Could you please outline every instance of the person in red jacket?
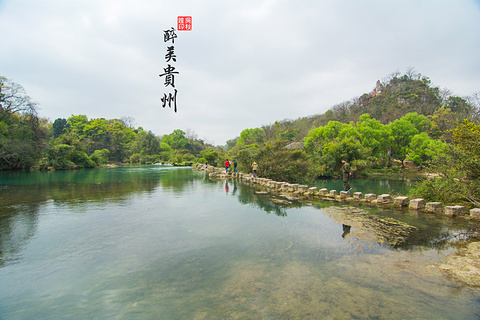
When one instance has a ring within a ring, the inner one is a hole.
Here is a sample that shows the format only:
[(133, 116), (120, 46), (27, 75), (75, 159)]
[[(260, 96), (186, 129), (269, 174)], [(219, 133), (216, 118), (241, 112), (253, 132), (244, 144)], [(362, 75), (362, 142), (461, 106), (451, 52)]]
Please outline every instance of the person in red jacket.
[(225, 164), (226, 174), (228, 171), (228, 169), (230, 165), (230, 163), (228, 159), (226, 159)]

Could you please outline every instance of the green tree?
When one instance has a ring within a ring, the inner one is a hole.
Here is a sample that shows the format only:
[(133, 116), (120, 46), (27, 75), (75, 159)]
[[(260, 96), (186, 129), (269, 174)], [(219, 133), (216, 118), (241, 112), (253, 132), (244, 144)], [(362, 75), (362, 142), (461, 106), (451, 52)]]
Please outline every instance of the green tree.
[(185, 151), (189, 143), (188, 137), (187, 139), (185, 132), (179, 129), (175, 129), (171, 134), (164, 135), (161, 139), (161, 141), (167, 143), (172, 149)]
[(400, 160), (402, 164), (402, 169), (404, 166), (404, 161), (408, 153), (409, 146), (412, 139), (418, 132), (414, 125), (408, 121), (404, 119), (399, 119), (389, 124), (392, 135), (392, 144), (391, 149), (392, 153), (391, 155), (396, 159)]
[(323, 149), (325, 144), (337, 138), (344, 125), (337, 121), (329, 121), (327, 125), (312, 129), (308, 134), (308, 135), (305, 139), (305, 149), (308, 153), (319, 154)]
[(448, 108), (453, 112), (460, 116), (459, 117), (463, 119), (467, 119), (471, 117), (475, 112), (475, 107), (469, 103), (466, 99), (456, 96), (450, 96), (446, 101), (444, 106)]
[(431, 126), (428, 132), (433, 138), (438, 139), (450, 143), (452, 142), (452, 130), (457, 126), (458, 122), (458, 116), (456, 113), (452, 112), (450, 108), (441, 107), (432, 115), (429, 118), (431, 122)]
[(480, 125), (464, 119), (464, 122), (454, 129), (452, 139), (454, 144), (448, 144), (442, 153), (435, 155), (434, 163), (432, 171), (438, 175), (432, 180), (426, 180), (411, 192), (415, 196), (419, 196), (424, 198), (428, 201), (440, 201), (444, 203), (456, 203), (478, 207), (480, 206), (480, 148), (479, 144), (480, 138)]
[(382, 161), (390, 156), (388, 154), (391, 137), (391, 132), (390, 127), (382, 124), (377, 119), (371, 119), (369, 114), (363, 114), (360, 118), (358, 123), (357, 128), (361, 135), (361, 142), (363, 147), (368, 149), (367, 154), (370, 154), (372, 161), (378, 160)]
[(67, 119), (68, 125), (72, 133), (73, 133), (81, 137), (84, 135), (84, 130), (85, 126), (89, 123), (88, 119), (86, 115), (73, 115)]
[[(268, 143), (261, 149), (255, 160), (259, 165), (258, 173), (262, 176), (270, 178), (277, 181), (284, 181), (292, 183), (305, 183), (314, 179), (311, 175), (310, 167), (306, 153), (302, 150), (289, 150), (284, 148), (287, 142), (284, 140), (277, 140)], [(253, 158), (249, 164), (253, 163)]]
[(66, 119), (62, 118), (57, 118), (54, 122), (52, 128), (53, 126), (53, 135), (54, 139), (58, 138), (60, 135), (66, 133), (68, 128), (68, 123)]
[(261, 145), (265, 143), (265, 133), (263, 129), (259, 128), (256, 128), (252, 129), (244, 129), (241, 133), (239, 138), (237, 141), (237, 146), (244, 146), (248, 145), (255, 144)]
[(90, 158), (98, 165), (104, 165), (108, 163), (110, 151), (107, 149), (103, 149), (101, 150), (95, 150), (93, 154)]
[(117, 161), (121, 161), (126, 158), (129, 152), (129, 148), (131, 143), (135, 139), (136, 135), (134, 131), (129, 127), (127, 127), (123, 121), (116, 119), (108, 121), (107, 128), (109, 144), (109, 150), (111, 158)]
[[(238, 147), (239, 149), (236, 150), (236, 154), (232, 155), (233, 156), (228, 158), (236, 158), (238, 165), (238, 170), (248, 173), (252, 173), (252, 168), (251, 166), (254, 161), (260, 163), (260, 154), (262, 150), (258, 145), (254, 144)], [(221, 159), (224, 161), (227, 159)]]
[(208, 163), (209, 165), (216, 166), (219, 161), (219, 155), (218, 151), (212, 148), (207, 149), (203, 150), (200, 152), (200, 156), (205, 159)]
[(46, 145), (45, 141), (47, 136), (46, 129), (40, 125), (40, 120), (37, 114), (36, 105), (26, 93), (25, 89), (20, 85), (4, 77), (0, 76), (0, 169), (16, 169), (29, 168), (34, 165), (39, 158)]
[(419, 133), (426, 132), (430, 129), (431, 125), (430, 121), (429, 120), (426, 116), (422, 115), (420, 115), (416, 112), (411, 112), (402, 117), (402, 119), (406, 120), (413, 124)]
[(439, 154), (443, 153), (446, 147), (446, 143), (439, 140), (435, 140), (429, 137), (427, 133), (423, 132), (412, 137), (409, 147), (408, 154), (408, 159), (422, 166), (426, 165), (431, 162), (434, 157)]
[(463, 123), (453, 130), (453, 141), (457, 147), (465, 156), (457, 162), (463, 172), (465, 172), (466, 178), (470, 180), (476, 179), (480, 179), (480, 124), (476, 124), (465, 119)]

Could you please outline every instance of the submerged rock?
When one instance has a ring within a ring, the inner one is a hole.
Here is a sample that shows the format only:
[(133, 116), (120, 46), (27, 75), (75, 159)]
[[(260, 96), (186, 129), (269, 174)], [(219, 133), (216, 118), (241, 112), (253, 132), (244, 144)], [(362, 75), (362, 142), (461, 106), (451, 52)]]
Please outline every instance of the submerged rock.
[(351, 231), (348, 236), (349, 240), (356, 241), (375, 242), (396, 248), (400, 246), (406, 242), (410, 234), (416, 230), (417, 228), (401, 221), (391, 218), (383, 217), (371, 214), (367, 211), (359, 208), (345, 207), (330, 207), (322, 209), (326, 215), (330, 216), (333, 220), (344, 225), (351, 226)]
[(447, 257), (446, 261), (439, 266), (444, 273), (469, 286), (480, 287), (480, 242), (472, 242), (465, 248)]

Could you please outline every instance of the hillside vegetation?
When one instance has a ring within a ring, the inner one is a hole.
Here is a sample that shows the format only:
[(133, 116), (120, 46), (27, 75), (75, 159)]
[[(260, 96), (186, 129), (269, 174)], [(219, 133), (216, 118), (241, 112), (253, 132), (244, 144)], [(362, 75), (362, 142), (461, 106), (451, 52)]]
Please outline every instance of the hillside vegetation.
[(389, 168), (398, 162), (402, 168), (408, 159), (422, 170), (430, 170), (438, 175), (436, 179), (426, 181), (415, 191), (430, 200), (447, 199), (451, 202), (479, 203), (480, 195), (478, 183), (480, 168), (479, 92), (470, 97), (460, 97), (432, 85), (429, 78), (410, 70), (405, 74), (394, 73), (377, 82), (373, 91), (334, 106), (325, 113), (291, 120), (283, 120), (257, 128), (247, 128), (223, 147), (211, 145), (198, 138), (194, 132), (179, 129), (159, 137), (141, 127), (133, 127), (133, 119), (90, 119), (85, 115), (73, 115), (67, 119), (59, 118), (52, 123), (38, 116), (37, 106), (26, 93), (22, 86), (4, 77), (0, 77), (0, 169), (57, 169), (90, 168), (110, 162), (139, 163), (167, 162), (171, 163), (198, 162), (221, 166), (226, 159), (235, 159), (243, 172), (251, 172), (251, 162), (259, 163), (259, 172), (262, 176), (289, 182), (310, 182), (320, 176), (331, 177), (337, 174), (343, 157), (347, 158), (357, 174), (371, 169)]

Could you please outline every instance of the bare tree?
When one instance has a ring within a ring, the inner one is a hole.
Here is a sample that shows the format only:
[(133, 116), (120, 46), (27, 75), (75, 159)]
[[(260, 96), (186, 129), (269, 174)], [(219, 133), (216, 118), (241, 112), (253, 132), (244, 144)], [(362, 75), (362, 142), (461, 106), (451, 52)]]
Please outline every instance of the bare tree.
[(121, 120), (125, 126), (132, 129), (136, 126), (136, 122), (135, 118), (134, 118), (130, 116), (125, 116), (121, 118)]
[(452, 92), (451, 90), (447, 88), (444, 88), (439, 91), (439, 94), (442, 101), (442, 104), (446, 104), (445, 103), (452, 94)]
[(415, 80), (413, 79), (417, 80), (418, 75), (415, 69), (415, 68), (410, 66), (410, 67), (407, 68), (406, 73), (405, 73), (410, 80)]
[(4, 77), (0, 76), (0, 119), (2, 119), (9, 114), (18, 113), (26, 114), (36, 116), (37, 114), (37, 103), (31, 101), (31, 98), (26, 93), (25, 89), (21, 85), (14, 82)]
[(470, 106), (471, 105), (472, 107), (472, 120), (476, 122), (479, 122), (480, 120), (480, 92), (478, 91), (474, 93), (473, 94), (471, 97), (467, 97), (466, 99)]
[(387, 86), (390, 82), (392, 80), (398, 77), (401, 74), (398, 70), (391, 73), (385, 77), (381, 79), (381, 83), (383, 86)]
[(185, 133), (185, 135), (189, 140), (193, 141), (197, 141), (198, 139), (198, 135), (195, 131), (191, 129), (187, 129)]

